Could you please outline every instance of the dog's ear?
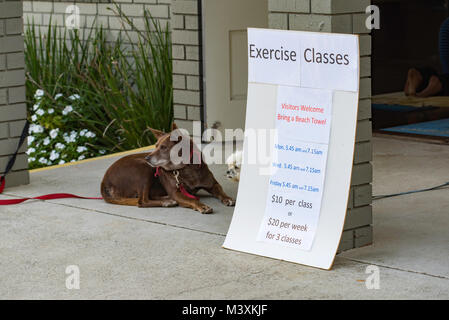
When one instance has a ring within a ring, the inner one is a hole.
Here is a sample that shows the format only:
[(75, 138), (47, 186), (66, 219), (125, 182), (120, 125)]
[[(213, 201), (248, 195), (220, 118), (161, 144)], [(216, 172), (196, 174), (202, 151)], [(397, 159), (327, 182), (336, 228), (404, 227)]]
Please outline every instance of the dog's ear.
[(172, 125), (171, 131), (177, 130), (178, 128), (178, 127), (174, 121), (173, 120)]
[(158, 139), (163, 136), (167, 134), (166, 133), (162, 131), (156, 129), (150, 128), (148, 128), (152, 133), (155, 137), (157, 139)]

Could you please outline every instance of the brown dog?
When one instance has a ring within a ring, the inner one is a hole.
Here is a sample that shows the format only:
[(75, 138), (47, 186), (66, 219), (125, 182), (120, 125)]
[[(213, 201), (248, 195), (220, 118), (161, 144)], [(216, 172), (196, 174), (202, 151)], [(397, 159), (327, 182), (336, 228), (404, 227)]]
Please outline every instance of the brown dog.
[[(170, 134), (150, 129), (157, 139), (156, 148), (152, 152), (126, 156), (118, 160), (107, 170), (101, 185), (101, 192), (105, 202), (116, 204), (143, 207), (167, 207), (179, 205), (183, 207), (191, 208), (205, 214), (214, 212), (212, 208), (200, 202), (195, 195), (200, 189), (204, 189), (218, 199), (227, 206), (235, 206), (235, 201), (225, 194), (221, 186), (216, 180), (206, 164), (202, 160), (202, 155), (190, 139), (190, 161), (194, 155), (200, 159), (199, 164), (185, 163), (173, 163), (170, 157), (171, 150), (179, 141), (171, 141)], [(175, 124), (173, 129), (177, 130)]]

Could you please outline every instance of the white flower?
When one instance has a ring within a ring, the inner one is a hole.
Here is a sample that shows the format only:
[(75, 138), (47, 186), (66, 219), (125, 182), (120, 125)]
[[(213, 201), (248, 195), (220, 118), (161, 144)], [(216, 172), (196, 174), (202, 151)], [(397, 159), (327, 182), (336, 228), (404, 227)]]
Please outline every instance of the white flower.
[(63, 150), (65, 147), (65, 145), (61, 143), (58, 143), (55, 145), (56, 149), (61, 150)]
[(58, 127), (57, 129), (54, 129), (50, 131), (50, 136), (52, 139), (56, 138), (59, 132), (59, 131)]
[(31, 118), (31, 119), (33, 122), (37, 121), (37, 116), (36, 115), (32, 115)]
[(73, 131), (70, 133), (70, 138), (71, 142), (75, 142), (77, 137), (78, 137), (78, 136), (77, 132)]
[(29, 157), (28, 160), (29, 164), (31, 162), (35, 162), (33, 161), (37, 160), (33, 157)]
[(40, 106), (40, 101), (37, 102), (37, 103), (33, 105), (33, 111), (36, 111)]
[(46, 137), (43, 142), (43, 143), (46, 147), (49, 143), (50, 145), (50, 138), (48, 137)]
[(36, 112), (37, 115), (41, 116), (46, 113), (45, 112), (43, 109), (38, 109)]
[(87, 148), (83, 146), (79, 146), (76, 151), (79, 153), (81, 153), (87, 151)]
[(66, 142), (67, 143), (75, 142), (77, 137), (77, 133), (74, 131), (73, 130), (70, 134), (70, 136), (66, 133), (63, 134), (63, 138)]
[(68, 98), (73, 101), (73, 100), (77, 100), (81, 97), (77, 94), (73, 94), (75, 95), (72, 95)]
[(39, 125), (31, 124), (29, 128), (30, 133), (41, 133), (45, 130), (44, 129), (43, 127)]
[(66, 106), (62, 112), (63, 115), (67, 115), (69, 113), (73, 111), (73, 107), (70, 105), (68, 106)]
[(61, 93), (59, 93), (55, 95), (54, 99), (56, 100), (64, 95)]
[(27, 139), (28, 145), (31, 145), (35, 139), (35, 137), (30, 135), (29, 135)]
[(37, 150), (34, 148), (30, 148), (25, 152), (29, 155), (35, 152)]
[(77, 160), (71, 160), (70, 162), (72, 163), (76, 161)]
[(51, 108), (46, 111), (50, 114), (53, 114), (54, 113), (54, 109), (52, 108)]
[(82, 160), (86, 158), (84, 157), (86, 156), (82, 155), (78, 158), (78, 160)]
[(88, 131), (90, 132), (88, 132), (84, 135), (88, 138), (92, 138), (96, 137), (96, 134), (92, 132)]
[(46, 164), (48, 163), (48, 160), (43, 157), (41, 157), (38, 161), (39, 163)]
[(53, 149), (50, 155), (50, 160), (53, 161), (59, 158), (60, 156), (61, 155), (54, 150)]
[(39, 89), (37, 90), (36, 91), (34, 97), (37, 99), (39, 99), (43, 97), (44, 93), (44, 91), (40, 89)]
[(98, 152), (102, 155), (104, 155), (106, 152), (106, 150), (101, 150)]
[(80, 136), (85, 136), (88, 131), (87, 129), (84, 129), (80, 131)]
[(65, 164), (65, 161), (64, 160), (60, 160), (58, 164), (60, 165)]

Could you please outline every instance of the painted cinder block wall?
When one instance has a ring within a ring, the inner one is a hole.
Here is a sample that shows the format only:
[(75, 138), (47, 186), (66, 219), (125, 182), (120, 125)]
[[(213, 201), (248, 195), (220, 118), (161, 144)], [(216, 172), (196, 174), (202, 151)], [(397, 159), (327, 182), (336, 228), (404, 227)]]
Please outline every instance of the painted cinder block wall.
[[(51, 18), (52, 23), (63, 26), (67, 17), (66, 10), (70, 5), (76, 4), (80, 12), (80, 28), (91, 27), (95, 21), (97, 26), (103, 26), (104, 29), (109, 31), (109, 35), (114, 39), (122, 28), (122, 23), (109, 8), (115, 7), (110, 0), (78, 0), (74, 1), (54, 0), (45, 1), (35, 0), (31, 1), (23, 0), (24, 12), (24, 23), (32, 22), (41, 27), (44, 32), (46, 31)], [(114, 2), (119, 5), (122, 11), (130, 18), (137, 27), (143, 29), (144, 24), (143, 19), (144, 10), (149, 10), (154, 18), (160, 21), (162, 26), (165, 26), (165, 22), (170, 22), (170, 5), (173, 0), (115, 0)], [(132, 38), (134, 32), (130, 32)]]
[(201, 11), (201, 0), (172, 0), (172, 16), (171, 20), (173, 51), (173, 72), (174, 94), (174, 115), (178, 125), (192, 132), (192, 121), (196, 121), (203, 120), (203, 97), (202, 56), (201, 21), (200, 13)]
[[(22, 1), (0, 0), (0, 175), (2, 175), (11, 156), (16, 150), (24, 127), (27, 114), (25, 100), (25, 82), (24, 59), (24, 43), (22, 33), (23, 28), (22, 19)], [(10, 187), (29, 183), (28, 164), (28, 159), (26, 153), (27, 145), (26, 140), (24, 144), (20, 149), (19, 153), (12, 171), (6, 178), (6, 187)]]
[(339, 250), (342, 251), (371, 244), (373, 239), (372, 218), (372, 167), (371, 162), (372, 158), (371, 100), (371, 41), (370, 30), (366, 28), (365, 23), (367, 16), (365, 10), (370, 4), (370, 0), (269, 0), (269, 27), (278, 29), (329, 32), (355, 34), (359, 34), (360, 44), (360, 96), (354, 160), (350, 194), (345, 226)]

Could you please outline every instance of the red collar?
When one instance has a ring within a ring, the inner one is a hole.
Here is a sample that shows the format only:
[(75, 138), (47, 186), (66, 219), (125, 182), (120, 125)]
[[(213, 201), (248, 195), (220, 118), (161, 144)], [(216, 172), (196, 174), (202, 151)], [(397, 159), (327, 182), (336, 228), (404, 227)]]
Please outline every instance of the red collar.
[(159, 171), (160, 167), (156, 167), (156, 173), (155, 171), (154, 177), (159, 177), (160, 175)]

